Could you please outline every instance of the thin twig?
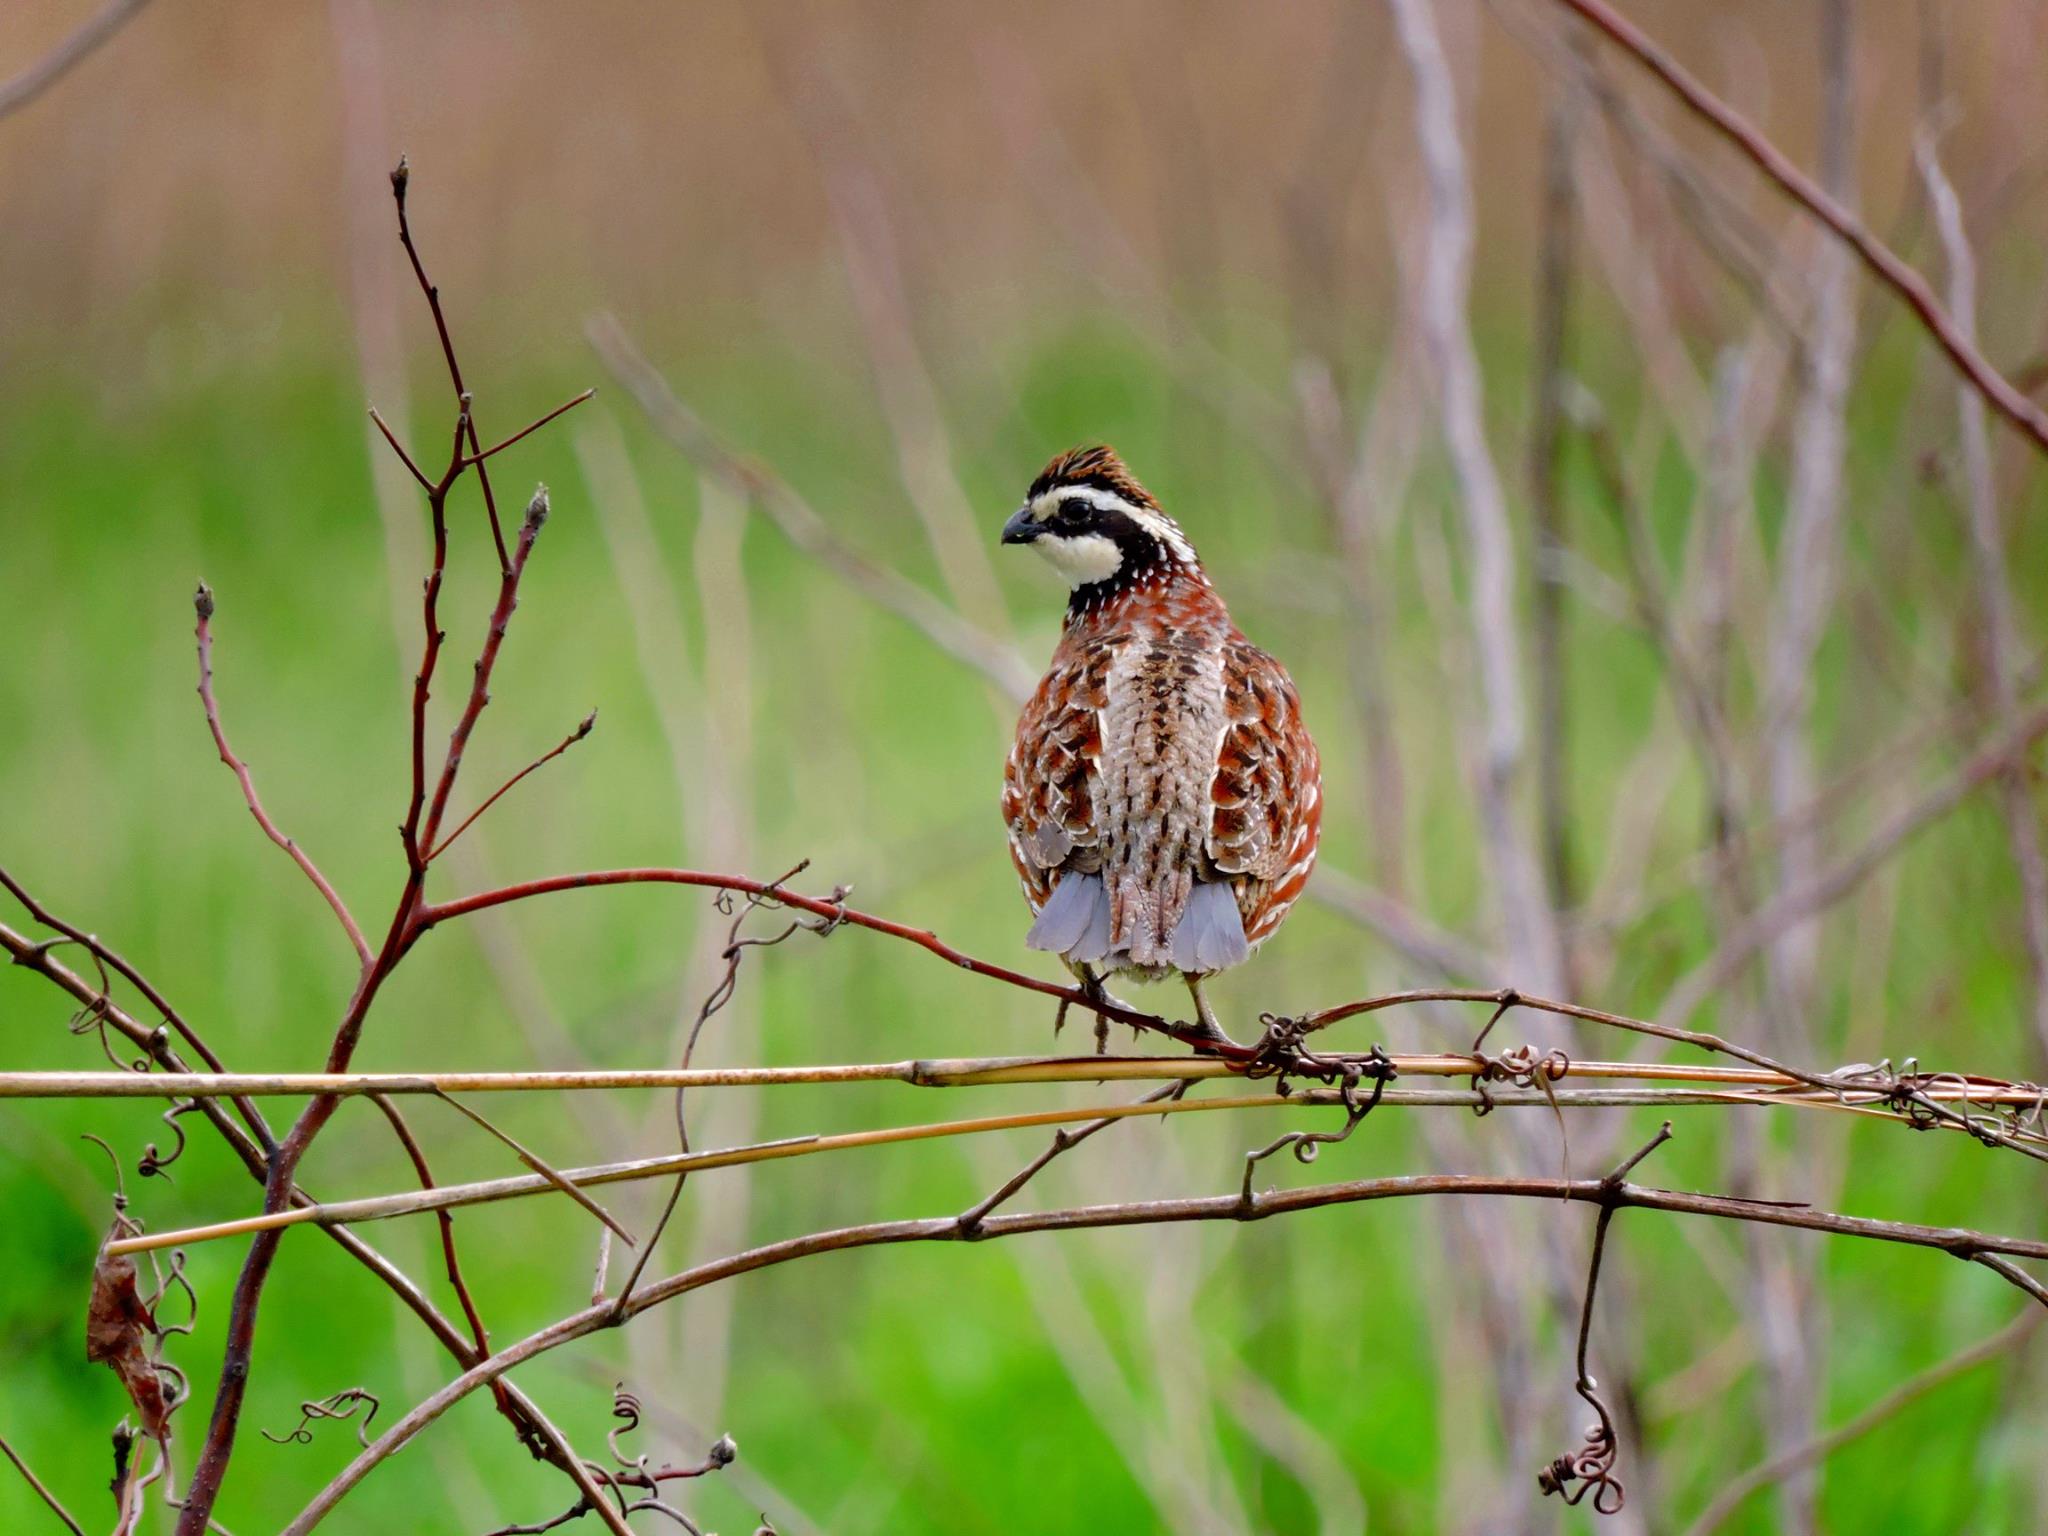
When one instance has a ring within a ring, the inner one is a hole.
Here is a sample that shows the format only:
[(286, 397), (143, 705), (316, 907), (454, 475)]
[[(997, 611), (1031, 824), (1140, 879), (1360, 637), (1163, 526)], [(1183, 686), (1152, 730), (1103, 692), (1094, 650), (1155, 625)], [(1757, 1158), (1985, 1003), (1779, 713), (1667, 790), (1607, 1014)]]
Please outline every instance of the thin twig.
[[(1957, 386), (1956, 398), (1964, 473), (1963, 482), (1976, 585), (1983, 623), (1986, 670), (1992, 704), (2000, 721), (2011, 721), (2019, 713), (2021, 647), (1983, 403), (1967, 386)], [(2002, 779), (2000, 800), (2009, 845), (2020, 882), (2022, 926), (2032, 983), (2032, 1020), (2038, 1048), (2048, 1053), (2048, 861), (2028, 774), (2016, 763)], [(1957, 192), (1942, 167), (1935, 134), (1929, 125), (1915, 135), (1915, 162), (1926, 189), (1947, 268), (1950, 306), (1960, 333), (1976, 341), (1976, 265)]]
[(368, 966), (373, 959), (372, 950), (342, 897), (296, 840), (285, 834), (267, 813), (256, 790), (250, 769), (234, 752), (229, 743), (213, 687), (211, 623), (216, 603), (211, 589), (202, 581), (196, 589), (194, 601), (198, 663), (198, 690), (207, 723), (222, 762), (231, 770), (238, 782), (249, 811), (269, 840), (288, 854), (315, 887), (340, 922), (361, 965)]
[(2048, 1315), (2040, 1306), (2029, 1306), (2006, 1326), (1917, 1374), (1835, 1428), (1779, 1452), (1723, 1484), (1701, 1514), (1685, 1529), (1684, 1536), (1710, 1536), (1730, 1519), (1748, 1497), (1777, 1480), (1822, 1463), (1837, 1450), (1858, 1439), (1956, 1377), (1985, 1362), (2014, 1355)]
[[(452, 1214), (444, 1209), (436, 1213), (446, 1277), (458, 1300), (478, 1357), (487, 1356), (490, 1351), (489, 1334), (462, 1270)], [(370, 1099), (384, 1116), (411, 1161), (422, 1189), (434, 1189), (438, 1185), (424, 1150), (391, 1095), (373, 1094)], [(494, 1397), (499, 1411), (512, 1423), (521, 1441), (530, 1441), (532, 1427), (515, 1408), (502, 1382), (495, 1384)]]
[[(36, 922), (84, 948), (97, 962), (133, 985), (173, 1032), (215, 1073), (225, 1072), (224, 1064), (195, 1030), (144, 975), (103, 941), (56, 916), (21, 885), (4, 867), (0, 867), (0, 882)], [(50, 962), (46, 947), (32, 945), (0, 924), (0, 933), (9, 935), (7, 946), (16, 963), (28, 964), (65, 986), (78, 999), (112, 1019), (116, 1012), (103, 990), (91, 990), (66, 967)], [(138, 1024), (131, 1038), (167, 1070), (187, 1070), (157, 1032)], [(244, 1098), (234, 1102), (255, 1141), (266, 1153), (277, 1145), (270, 1127), (256, 1106)]]
[(1736, 928), (1722, 935), (1713, 952), (1671, 988), (1658, 1012), (1668, 1018), (1687, 1019), (1788, 925), (1832, 905), (1854, 890), (1908, 840), (1945, 817), (1977, 789), (2006, 775), (2048, 731), (2048, 705), (2036, 705), (2005, 726), (1993, 739), (1947, 775), (1887, 817), (1860, 846), (1822, 870), (1806, 884), (1773, 897)]
[[(996, 1189), (962, 1213), (959, 1218), (963, 1231), (978, 1228), (985, 1217), (1016, 1194), (1050, 1163), (1077, 1145), (1124, 1117), (1120, 1114), (1100, 1116), (1072, 1130), (1063, 1127), (1057, 1131), (1045, 1149)], [(1146, 1095), (1137, 1101), (1140, 1106), (1178, 1099), (1188, 1088), (1188, 1080), (1181, 1080)]]
[(451, 464), (449, 480), (464, 467), (460, 444), (466, 438), (470, 455), (474, 455), (479, 485), (483, 495), (501, 577), (510, 576), (512, 566), (495, 504), (471, 408), (472, 395), (465, 383), (440, 298), (438, 286), (429, 279), (411, 232), (407, 199), (410, 172), (408, 160), (403, 155), (390, 177), (402, 246), (410, 262), (416, 281), (428, 303), (454, 393), (462, 404), (456, 458)]
[[(714, 900), (718, 910), (732, 913), (720, 959), (725, 967), (700, 1004), (684, 1040), (679, 1067), (688, 1070), (706, 1024), (730, 1002), (737, 989), (741, 965), (749, 948), (776, 948), (802, 929), (826, 937), (838, 928), (840, 920), (836, 915), (818, 922), (792, 921), (771, 937), (747, 940), (740, 937), (748, 918), (765, 907), (772, 909), (777, 903), (760, 893), (749, 893), (746, 902), (734, 911), (724, 891)], [(622, 1311), (646, 1269), (678, 1205), (687, 1179), (687, 1170), (678, 1171), (646, 1245), (638, 1253), (620, 1289), (618, 1304)], [(672, 1104), (679, 1151), (687, 1157), (691, 1149), (686, 1111), (686, 1088), (677, 1086)], [(801, 863), (781, 877), (787, 879), (802, 871), (805, 865)], [(834, 892), (834, 898), (843, 903), (844, 888)]]
[(425, 861), (430, 863), (446, 850), (500, 798), (525, 778), (588, 736), (594, 727), (598, 712), (593, 710), (561, 742), (514, 774), (489, 796), (449, 834), (424, 854)]
[(1650, 72), (1700, 118), (1758, 167), (1771, 181), (1847, 243), (1874, 277), (1894, 291), (1911, 309), (1967, 381), (2001, 415), (2042, 451), (2048, 451), (2048, 416), (1991, 366), (1940, 304), (1925, 279), (1878, 239), (1846, 208), (1803, 172), (1762, 134), (1681, 67), (1667, 51), (1603, 0), (1558, 0), (1584, 18)]
[(65, 1508), (54, 1492), (46, 1486), (5, 1438), (0, 1436), (0, 1450), (57, 1518), (76, 1536), (85, 1536), (84, 1529)]
[[(1078, 988), (1047, 981), (969, 956), (938, 939), (936, 934), (859, 911), (824, 898), (806, 896), (754, 878), (683, 869), (652, 867), (580, 872), (536, 879), (422, 907), (419, 921), (422, 932), (445, 921), (484, 909), (554, 893), (607, 886), (646, 883), (689, 885), (771, 897), (781, 904), (906, 940), (964, 970), (1080, 1006), (1113, 1021), (1162, 1032), (1191, 1045), (1208, 1045), (1224, 1056), (1233, 1054), (1197, 1028), (1126, 1008)], [(1236, 1047), (1234, 1053), (1248, 1056), (1249, 1047)]]
[[(0, 946), (17, 962), (37, 972), (78, 1001), (99, 1003), (107, 1025), (147, 1052), (171, 1074), (183, 1073), (183, 1064), (165, 1041), (163, 1030), (150, 1028), (104, 998), (91, 984), (50, 955), (47, 945), (38, 945), (0, 923)], [(337, 1227), (324, 1227), (322, 1233), (370, 1273), (418, 1317), (432, 1335), (457, 1362), (467, 1368), (486, 1356), (489, 1348), (473, 1345), (458, 1327), (435, 1307), (423, 1290), (392, 1261), (353, 1232)], [(583, 1476), (574, 1447), (556, 1430), (536, 1403), (512, 1382), (500, 1382), (526, 1438), (531, 1434), (545, 1449), (546, 1458), (575, 1480)], [(263, 1184), (274, 1141), (258, 1142), (209, 1097), (199, 1108), (252, 1178)], [(450, 1273), (474, 1328), (481, 1329), (458, 1273)], [(314, 1205), (314, 1198), (294, 1182), (289, 1195), (293, 1204)], [(33, 912), (42, 910), (10, 882), (6, 882)], [(218, 1060), (195, 1039), (194, 1046), (211, 1061)], [(246, 1098), (233, 1101), (253, 1114)], [(141, 1082), (142, 1074), (124, 1074)]]
[(593, 398), (596, 392), (595, 387), (587, 389), (533, 421), (510, 436), (485, 449), (473, 453), (462, 460), (463, 467), (473, 467), (505, 450), (571, 410)]
[(422, 488), (432, 493), (436, 488), (436, 482), (427, 476), (375, 407), (371, 407), (368, 412), (372, 421), (392, 449)]
[[(1133, 1202), (989, 1217), (970, 1236), (953, 1215), (874, 1223), (818, 1232), (766, 1245), (669, 1276), (637, 1291), (624, 1311), (629, 1318), (708, 1284), (826, 1252), (911, 1242), (981, 1240), (1033, 1233), (1213, 1220), (1253, 1221), (1325, 1206), (1434, 1195), (1488, 1196), (1572, 1201), (1765, 1224), (1928, 1248), (1968, 1260), (2002, 1260), (2001, 1254), (2048, 1260), (2048, 1242), (1971, 1231), (1849, 1216), (1815, 1209), (1645, 1187), (1623, 1182), (1432, 1174), (1259, 1192), (1248, 1204), (1237, 1194)], [(283, 1536), (305, 1536), (372, 1469), (472, 1391), (530, 1359), (623, 1320), (609, 1299), (557, 1321), (466, 1372), (415, 1407), (329, 1483), (285, 1529)], [(1158, 1106), (1133, 1106), (1144, 1112), (1158, 1113)]]
[(78, 27), (38, 61), (0, 85), (0, 119), (27, 105), (114, 35), (146, 4), (148, 0), (110, 0), (109, 4)]
[(479, 1112), (444, 1091), (437, 1096), (464, 1115), (507, 1147), (550, 1186), (566, 1194), (630, 1247), (636, 1244), (629, 1231), (600, 1204), (584, 1192), (578, 1185)]
[(1028, 697), (1037, 680), (1036, 672), (1008, 642), (988, 632), (911, 580), (853, 550), (795, 490), (768, 468), (731, 452), (671, 391), (666, 381), (636, 348), (613, 316), (596, 315), (586, 328), (592, 346), (663, 436), (747, 503), (761, 509), (793, 545), (828, 568), (867, 598), (919, 629), (939, 647), (983, 673), (1016, 700)]
[[(1191, 1080), (1183, 1078), (1133, 1104), (1034, 1111), (832, 1134), (814, 1133), (720, 1149), (667, 1154), (522, 1177), (518, 1176), (308, 1205), (205, 1225), (118, 1238), (106, 1245), (113, 1256), (159, 1250), (310, 1223), (332, 1227), (546, 1194), (552, 1190), (655, 1178), (854, 1149), (1086, 1121), (1083, 1132), (1054, 1137), (1054, 1147), (991, 1198), (992, 1205), (1007, 1199), (1057, 1154), (1116, 1120), (1144, 1115), (1274, 1108), (1342, 1107), (1352, 1111), (1348, 1128), (1334, 1134), (1290, 1132), (1251, 1158), (1253, 1162), (1287, 1145), (1342, 1139), (1375, 1104), (1491, 1110), (1504, 1107), (1603, 1110), (1625, 1107), (1783, 1107), (1894, 1118), (1877, 1089), (1861, 1099), (1723, 1089), (1559, 1090), (1545, 1076), (1541, 1087), (1522, 1090), (1387, 1089), (1379, 1075), (1369, 1103), (1336, 1088), (1173, 1101)], [(2039, 1105), (2040, 1090), (2014, 1090), (1999, 1095), (1962, 1097), (1962, 1089), (1928, 1096), (1935, 1103)], [(1382, 1058), (1377, 1063), (1392, 1073), (1401, 1058)]]

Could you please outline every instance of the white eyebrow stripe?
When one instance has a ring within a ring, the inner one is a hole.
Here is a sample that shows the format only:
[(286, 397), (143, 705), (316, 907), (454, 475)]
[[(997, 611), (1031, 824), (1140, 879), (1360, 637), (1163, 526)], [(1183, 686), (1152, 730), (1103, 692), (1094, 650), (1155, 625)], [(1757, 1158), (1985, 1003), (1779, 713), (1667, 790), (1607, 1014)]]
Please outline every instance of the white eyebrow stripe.
[(1043, 493), (1032, 502), (1033, 520), (1044, 521), (1055, 515), (1064, 501), (1081, 501), (1100, 510), (1122, 512), (1154, 535), (1180, 560), (1191, 565), (1198, 563), (1192, 546), (1176, 524), (1159, 512), (1139, 505), (1113, 492), (1087, 485), (1062, 485)]
[(1147, 515), (1144, 509), (1115, 493), (1095, 487), (1082, 485), (1066, 485), (1057, 487), (1041, 495), (1034, 504), (1034, 517), (1042, 520), (1054, 514), (1062, 503), (1071, 500), (1082, 501), (1101, 510), (1120, 510), (1142, 521)]

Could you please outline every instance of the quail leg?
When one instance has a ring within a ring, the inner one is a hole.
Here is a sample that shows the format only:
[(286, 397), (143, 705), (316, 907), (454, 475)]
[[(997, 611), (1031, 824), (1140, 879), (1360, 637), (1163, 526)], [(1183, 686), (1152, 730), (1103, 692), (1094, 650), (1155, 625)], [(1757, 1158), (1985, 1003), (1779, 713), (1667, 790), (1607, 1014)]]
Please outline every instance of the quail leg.
[[(1080, 980), (1082, 989), (1090, 998), (1102, 1002), (1117, 1004), (1118, 1000), (1110, 995), (1102, 980), (1088, 963), (1075, 963), (1074, 968)], [(1107, 1053), (1110, 1020), (1106, 1016), (1098, 1013), (1094, 1021), (1095, 1054), (1102, 1055)]]
[(1235, 1043), (1222, 1028), (1203, 990), (1203, 979), (1193, 974), (1182, 973), (1197, 1010), (1197, 1022), (1203, 1033), (1216, 1043), (1228, 1045)]

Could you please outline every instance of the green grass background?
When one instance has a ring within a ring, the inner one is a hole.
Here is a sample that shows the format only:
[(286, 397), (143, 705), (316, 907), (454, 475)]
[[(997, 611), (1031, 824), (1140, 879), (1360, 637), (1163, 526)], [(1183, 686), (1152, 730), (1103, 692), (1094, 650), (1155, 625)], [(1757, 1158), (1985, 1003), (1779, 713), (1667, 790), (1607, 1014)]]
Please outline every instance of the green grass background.
[[(193, 697), (190, 589), (203, 576), (218, 593), (216, 676), (231, 733), (277, 815), (378, 931), (397, 892), (416, 599), (394, 598), (345, 328), (316, 313), (230, 365), (190, 366), (174, 334), (149, 368), (17, 370), (0, 411), (0, 856), (33, 890), (139, 962), (239, 1068), (315, 1067), (351, 980), (346, 945), (309, 887), (249, 821)], [(681, 1459), (729, 1429), (742, 1461), (683, 1497), (707, 1528), (915, 1532), (1168, 1529), (1127, 1460), (1132, 1426), (1093, 1406), (1048, 1334), (1127, 1380), (1141, 1419), (1204, 1418), (1252, 1525), (1314, 1530), (1313, 1495), (1229, 1415), (1175, 1397), (1156, 1367), (1161, 1286), (1190, 1289), (1163, 1342), (1222, 1384), (1252, 1373), (1318, 1426), (1382, 1532), (1434, 1530), (1487, 1428), (1458, 1418), (1477, 1388), (1441, 1379), (1429, 1329), (1457, 1293), (1432, 1211), (1392, 1202), (1264, 1224), (835, 1254), (733, 1283), (726, 1397), (710, 1424), (651, 1423), (644, 1448)], [(506, 503), (543, 478), (555, 497), (457, 807), (601, 709), (596, 734), (506, 799), (438, 890), (576, 867), (692, 861), (708, 835), (662, 723), (750, 712), (748, 870), (766, 876), (809, 857), (807, 879), (999, 961), (1036, 968), (994, 806), (1009, 721), (980, 680), (804, 561), (758, 518), (745, 533), (747, 681), (702, 676), (697, 475), (608, 387), (589, 411), (615, 414), (689, 649), (647, 668), (567, 422), (505, 456), (497, 475)], [(1349, 709), (1335, 559), (1306, 480), (1249, 447), (1113, 326), (1087, 322), (964, 378), (950, 400), (961, 476), (989, 535), (1052, 449), (1107, 435), (1186, 523), (1245, 628), (1293, 667), (1325, 753), (1333, 866), (1366, 866), (1361, 745)], [(383, 994), (358, 1059), (364, 1069), (659, 1065), (703, 985), (717, 918), (703, 892), (643, 889), (568, 895), (502, 916), (495, 933), (532, 978), (516, 997), (462, 924), (432, 935)], [(1978, 799), (1927, 835), (1828, 922), (1815, 1053), (1916, 1054), (1931, 1064), (2032, 1074), (2013, 880), (1997, 816)], [(1965, 551), (1952, 489), (1900, 474), (1914, 444), (1946, 444), (1945, 388), (1895, 330), (1872, 356), (1854, 401), (1845, 613), (1821, 655), (1822, 759), (1838, 770), (1912, 724), (1929, 676), (1967, 686)], [(0, 1108), (0, 1429), (91, 1525), (102, 1524), (117, 1381), (80, 1359), (87, 1275), (109, 1212), (101, 1134), (129, 1161), (163, 1130), (147, 1103)], [(699, 1059), (785, 1063), (1035, 1051), (1049, 1046), (1050, 1008), (873, 935), (851, 931), (754, 953)], [(287, 1238), (265, 1304), (242, 1440), (220, 1517), (242, 1534), (279, 1524), (354, 1448), (346, 1428), (275, 1447), (302, 1399), (366, 1385), (393, 1416), (451, 1374), (417, 1325), (331, 1246), (304, 1231)], [(733, 440), (774, 460), (852, 542), (927, 582), (936, 578), (864, 378), (767, 339), (745, 352), (655, 344), (656, 360)], [(2036, 1530), (2042, 1401), (2028, 1371), (1977, 1370), (1830, 1460), (1822, 1484), (1832, 1530)], [(2015, 1314), (2016, 1292), (1936, 1254), (1834, 1243), (1824, 1251), (1829, 1423)], [(1021, 1135), (846, 1153), (695, 1180), (659, 1264), (685, 1263), (709, 1208), (750, 1190), (743, 1239), (962, 1207), (1041, 1144)], [(1448, 924), (1484, 924), (1488, 901), (1461, 763), (1469, 686), (1422, 601), (1403, 602), (1390, 643), (1419, 907)], [(478, 1394), (369, 1479), (332, 1528), (473, 1530), (557, 1512), (561, 1480), (523, 1455)], [(1958, 1138), (1829, 1119), (1824, 1142), (1846, 1160), (1841, 1205), (1871, 1215), (2038, 1230), (2038, 1170)], [(1598, 867), (1634, 749), (1664, 710), (1657, 660), (1624, 616), (1573, 604), (1571, 794), (1587, 861)], [(1618, 1223), (1629, 1322), (1603, 1335), (1652, 1387), (1699, 1358), (1740, 1322), (1710, 1274), (1740, 1254), (1735, 1234), (1641, 1213)], [(466, 1212), (457, 1223), (479, 1304), (502, 1342), (583, 1303), (595, 1244), (590, 1222), (557, 1200)], [(1266, 1113), (1120, 1126), (1052, 1170), (1028, 1201), (1230, 1189), (1242, 1151), (1301, 1121)], [(520, 1376), (586, 1452), (601, 1450), (611, 1381), (686, 1410), (703, 1386), (672, 1316), (550, 1355)], [(1220, 994), (1242, 1034), (1260, 1009), (1298, 1010), (1419, 978), (1346, 920), (1312, 904)], [(1651, 1528), (1673, 1528), (1763, 1451), (1749, 1373), (1652, 1416)], [(751, 1135), (779, 1136), (1112, 1097), (1083, 1087), (947, 1093), (882, 1085), (761, 1092)], [(491, 1101), (500, 1122), (562, 1164), (660, 1149), (668, 1132), (656, 1096)], [(487, 437), (601, 376), (574, 339), (528, 348), (466, 313)], [(1644, 1011), (1709, 943), (1703, 895), (1686, 885), (1628, 929), (1590, 1004)], [(127, 1180), (135, 1213), (157, 1229), (252, 1211), (257, 1193), (198, 1124), (172, 1181)], [(8, 1067), (100, 1066), (54, 988), (0, 968), (0, 1037)], [(458, 498), (437, 743), (483, 628), (490, 567), (478, 504)], [(345, 1107), (303, 1175), (335, 1196), (406, 1188), (410, 1173), (371, 1111)], [(194, 1250), (201, 1327), (171, 1350), (203, 1396), (178, 1422), (181, 1475), (190, 1471), (241, 1243)], [(1309, 1171), (1279, 1158), (1264, 1171), (1284, 1183), (1430, 1168), (1411, 1111), (1383, 1112)], [(513, 1172), (503, 1151), (442, 1107), (413, 1111), (443, 1180)], [(1683, 1187), (1716, 1182), (1723, 1119), (1690, 1110), (1648, 1176)], [(1048, 651), (1061, 599), (1042, 570), (1005, 552), (998, 566), (1030, 656)], [(1650, 429), (1645, 495), (1668, 554), (1678, 548), (1695, 485)], [(1459, 526), (1447, 476), (1430, 460), (1399, 515), (1401, 556)], [(1698, 787), (1684, 769), (1659, 814), (1652, 874), (1677, 872), (1700, 834)], [(1573, 547), (1600, 569), (1623, 571), (1615, 528), (1575, 455)], [(1483, 337), (1506, 463), (1526, 364), (1506, 334)], [(1647, 418), (1596, 318), (1585, 367), (1632, 432)], [(1381, 1015), (1344, 1042), (1442, 1047), (1469, 1024)], [(410, 433), (425, 458), (448, 428), (431, 355), (416, 355)], [(444, 1301), (430, 1222), (369, 1231)], [(2, 1473), (0, 1529), (49, 1524), (16, 1478)], [(1783, 462), (1774, 448), (1759, 474), (1767, 538)], [(1251, 351), (1242, 366), (1282, 394), (1286, 364)], [(1582, 1416), (1563, 1372), (1547, 1384), (1574, 1433)], [(644, 1231), (660, 1191), (615, 1198)], [(2039, 613), (2041, 572), (2019, 562), (2025, 611)], [(1765, 1498), (1729, 1529), (1770, 1529)], [(1554, 1218), (1580, 1244), (1589, 1217)]]

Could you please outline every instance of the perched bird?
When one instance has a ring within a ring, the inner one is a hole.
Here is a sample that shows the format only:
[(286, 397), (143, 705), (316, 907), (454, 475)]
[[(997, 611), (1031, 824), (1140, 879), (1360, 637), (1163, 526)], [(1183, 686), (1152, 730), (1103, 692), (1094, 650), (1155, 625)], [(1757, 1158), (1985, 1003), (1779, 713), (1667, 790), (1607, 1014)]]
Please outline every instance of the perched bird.
[(1204, 1033), (1227, 1040), (1202, 989), (1203, 979), (1242, 962), (1278, 928), (1305, 885), (1316, 855), (1321, 819), (1319, 760), (1289, 674), (1236, 628), (1186, 536), (1108, 446), (1073, 449), (1048, 463), (1002, 531), (1002, 543), (1033, 546), (1068, 580), (1072, 593), (1050, 669), (1023, 710), (1005, 770), (1002, 804), (1013, 859), (1035, 919), (1026, 944), (1058, 954), (1094, 996), (1107, 976), (1185, 977)]

